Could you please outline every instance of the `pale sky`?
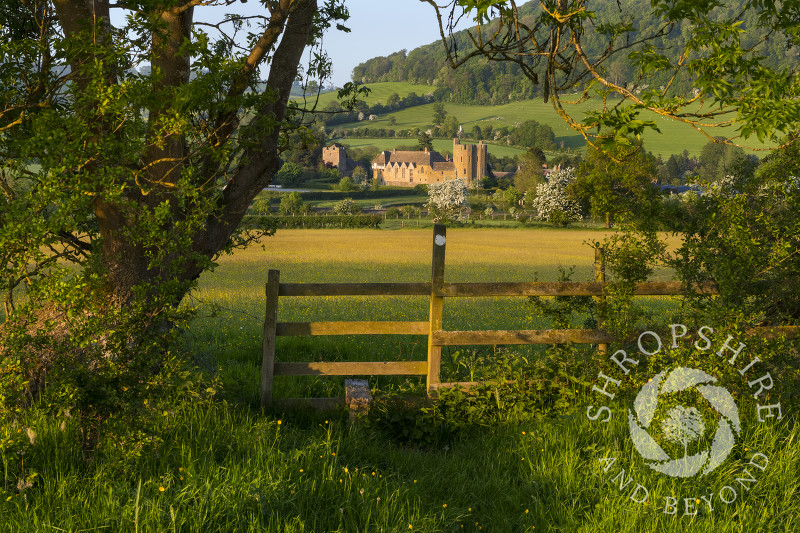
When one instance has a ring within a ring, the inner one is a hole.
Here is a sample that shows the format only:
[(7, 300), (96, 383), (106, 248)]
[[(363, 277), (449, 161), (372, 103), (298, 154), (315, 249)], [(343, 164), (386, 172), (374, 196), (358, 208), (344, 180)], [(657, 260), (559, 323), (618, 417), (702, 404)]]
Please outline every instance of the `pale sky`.
[[(375, 56), (385, 56), (402, 49), (410, 51), (419, 46), (439, 40), (439, 32), (434, 10), (429, 4), (414, 0), (346, 0), (351, 17), (345, 25), (351, 29), (350, 34), (332, 30), (324, 39), (324, 44), (333, 62), (333, 84), (340, 86), (350, 80), (352, 69), (357, 65)], [(458, 27), (467, 28), (474, 24), (466, 23)]]

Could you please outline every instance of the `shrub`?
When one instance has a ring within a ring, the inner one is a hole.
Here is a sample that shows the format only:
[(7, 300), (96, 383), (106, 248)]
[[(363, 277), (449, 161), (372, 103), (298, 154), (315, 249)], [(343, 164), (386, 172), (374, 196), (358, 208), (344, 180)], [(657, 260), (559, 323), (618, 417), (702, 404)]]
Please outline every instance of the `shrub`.
[(362, 209), (350, 198), (345, 198), (334, 205), (332, 209), (335, 214), (340, 215), (351, 215), (361, 213)]

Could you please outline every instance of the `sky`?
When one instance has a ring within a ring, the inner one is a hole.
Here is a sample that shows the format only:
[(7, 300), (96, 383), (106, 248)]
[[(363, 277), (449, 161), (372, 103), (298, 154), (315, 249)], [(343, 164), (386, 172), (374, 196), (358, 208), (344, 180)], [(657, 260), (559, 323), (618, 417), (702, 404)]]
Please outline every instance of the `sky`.
[[(419, 46), (437, 41), (440, 35), (434, 10), (430, 5), (419, 0), (345, 0), (351, 16), (345, 24), (352, 32), (346, 33), (333, 28), (324, 35), (323, 43), (333, 63), (333, 78), (325, 84), (340, 86), (351, 80), (352, 69), (357, 65), (373, 57), (388, 55), (402, 49), (410, 51)], [(267, 12), (258, 0), (229, 7), (197, 7), (194, 14), (195, 21), (216, 22), (227, 12), (236, 12), (245, 15), (261, 14)], [(114, 8), (111, 13), (112, 23), (117, 25), (123, 22), (124, 10)], [(472, 26), (465, 22), (458, 29)], [(202, 28), (209, 31), (208, 27)]]
[[(333, 84), (340, 86), (351, 80), (352, 69), (357, 65), (373, 57), (388, 55), (402, 49), (410, 51), (419, 46), (437, 41), (440, 37), (434, 10), (429, 4), (416, 0), (346, 0), (351, 17), (345, 25), (351, 29), (350, 33), (331, 30), (324, 38), (324, 45), (333, 62)], [(465, 23), (458, 27), (465, 28), (472, 25)]]

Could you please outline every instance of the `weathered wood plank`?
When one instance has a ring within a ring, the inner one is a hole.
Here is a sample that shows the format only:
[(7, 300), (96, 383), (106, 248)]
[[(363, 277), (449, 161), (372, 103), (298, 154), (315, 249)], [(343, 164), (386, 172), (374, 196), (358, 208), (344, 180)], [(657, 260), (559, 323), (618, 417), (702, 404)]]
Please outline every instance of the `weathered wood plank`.
[(613, 342), (614, 338), (602, 331), (586, 329), (567, 329), (565, 330), (498, 330), (476, 331), (437, 331), (432, 334), (432, 341), (438, 345), (496, 345), (549, 344), (559, 344), (569, 342), (587, 344), (593, 344)]
[(276, 337), (276, 330), (278, 306), (278, 292), (280, 271), (276, 270), (269, 270), (268, 275), (268, 280), (266, 286), (266, 303), (262, 355), (261, 382), (261, 395), (260, 399), (261, 407), (263, 408), (270, 404), (272, 399)]
[[(486, 297), (509, 296), (602, 296), (604, 283), (600, 282), (486, 282), (482, 283), (444, 283), (439, 294), (446, 297)], [(656, 296), (661, 295), (666, 296), (684, 294), (684, 285), (680, 282), (645, 282), (637, 284), (634, 294), (641, 296), (651, 295)], [(708, 294), (715, 294), (714, 288), (708, 284), (697, 288)]]
[(426, 296), (430, 294), (430, 283), (281, 283), (279, 292), (279, 296), (358, 296), (362, 295), (373, 296), (412, 295)]
[(434, 224), (432, 255), (432, 273), (430, 291), (429, 325), (427, 353), (427, 367), (426, 390), (431, 391), (431, 386), (439, 382), (441, 362), (441, 344), (433, 342), (433, 333), (442, 329), (443, 325), (443, 306), (444, 300), (441, 294), (441, 290), (444, 283), (445, 253), (446, 247), (446, 225)]
[(275, 362), (275, 375), (289, 376), (308, 375), (343, 375), (347, 376), (356, 375), (427, 375), (427, 365), (425, 361), (402, 361), (400, 362)]
[(314, 322), (278, 323), (276, 331), (278, 336), (327, 335), (398, 334), (428, 335), (429, 330), (428, 322), (420, 321), (414, 322), (394, 321), (332, 321), (330, 322)]

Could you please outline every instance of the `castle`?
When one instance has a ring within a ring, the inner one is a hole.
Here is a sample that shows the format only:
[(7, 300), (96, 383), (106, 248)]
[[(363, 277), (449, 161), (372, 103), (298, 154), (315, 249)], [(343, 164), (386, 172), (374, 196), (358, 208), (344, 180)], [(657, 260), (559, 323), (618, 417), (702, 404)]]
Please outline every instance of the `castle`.
[(487, 159), (487, 146), (480, 142), (476, 145), (462, 145), (458, 139), (453, 139), (453, 160), (427, 148), (423, 151), (383, 151), (372, 161), (373, 179), (377, 179), (380, 185), (401, 186), (412, 187), (419, 184), (428, 184), (458, 178), (465, 180), (468, 185), (490, 174)]
[(322, 159), (324, 164), (331, 168), (337, 168), (342, 176), (351, 176), (356, 165), (355, 161), (347, 156), (344, 147), (337, 145), (332, 145), (330, 146), (323, 147)]

